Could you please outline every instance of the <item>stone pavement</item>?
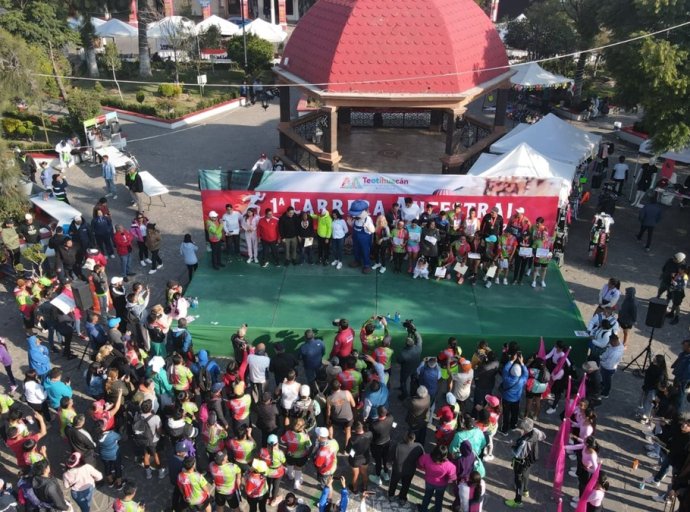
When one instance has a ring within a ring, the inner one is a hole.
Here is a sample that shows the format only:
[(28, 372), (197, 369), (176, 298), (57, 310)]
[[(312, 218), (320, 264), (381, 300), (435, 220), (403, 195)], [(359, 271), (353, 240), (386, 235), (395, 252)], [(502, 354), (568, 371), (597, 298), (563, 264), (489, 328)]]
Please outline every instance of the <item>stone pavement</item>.
[[(197, 242), (203, 242), (201, 211), (197, 186), (197, 170), (212, 168), (250, 168), (261, 152), (272, 153), (276, 150), (278, 106), (274, 104), (265, 113), (260, 107), (251, 107), (213, 118), (203, 124), (175, 132), (123, 122), (123, 128), (140, 163), (170, 189), (166, 209), (155, 201), (147, 215), (163, 232), (163, 269), (153, 276), (143, 273), (134, 278), (149, 284), (160, 296), (168, 279), (185, 280), (185, 268), (177, 252), (183, 235), (190, 232)], [(587, 259), (587, 242), (594, 207), (585, 206), (580, 219), (573, 222), (563, 272), (584, 318), (590, 319), (599, 289), (611, 275), (621, 279), (623, 287), (635, 286), (640, 303), (639, 317), (625, 359), (629, 360), (646, 345), (650, 330), (644, 326), (647, 299), (654, 296), (660, 269), (666, 259), (679, 250), (688, 253), (688, 224), (690, 212), (674, 206), (668, 210), (656, 231), (651, 253), (645, 253), (635, 239), (638, 210), (621, 201), (615, 217), (608, 264), (602, 268), (594, 268)], [(605, 502), (605, 511), (663, 510), (663, 505), (651, 501), (652, 489), (638, 489), (638, 482), (656, 466), (646, 455), (638, 424), (632, 418), (639, 395), (641, 381), (628, 373), (619, 372), (614, 378), (614, 388), (609, 399), (599, 408), (599, 436), (603, 443), (602, 455), (613, 483)], [(495, 461), (487, 464), (487, 496), (484, 509), (490, 512), (506, 509), (502, 500), (512, 496), (512, 473), (509, 462), (511, 438), (497, 439)], [(103, 193), (103, 182), (98, 168), (87, 165), (67, 171), (69, 199), (77, 209), (86, 213)], [(145, 480), (143, 469), (134, 463), (131, 451), (128, 447), (125, 451), (125, 474), (139, 483), (139, 498), (145, 502), (147, 511), (164, 511), (170, 502), (171, 487), (167, 480)], [(20, 375), (27, 365), (24, 339), (11, 292), (0, 295), (0, 334), (9, 338), (15, 360), (15, 374)], [(669, 364), (679, 350), (679, 342), (688, 335), (688, 308), (684, 305), (680, 324), (656, 330), (653, 346), (654, 353), (664, 353)], [(533, 472), (529, 499), (525, 503), (525, 510), (556, 511), (550, 492), (551, 473), (540, 462)], [(75, 384), (78, 411), (88, 406), (77, 362), (54, 357), (54, 363), (62, 366)], [(53, 424), (47, 442), (54, 471), (59, 474), (67, 455), (66, 447)], [(115, 222), (129, 225), (134, 212), (120, 180), (120, 198), (110, 202)], [(382, 490), (365, 502), (369, 511), (386, 511), (403, 508), (396, 504), (388, 504)], [(105, 487), (97, 491), (93, 511), (110, 510), (115, 491)], [(309, 504), (318, 498), (319, 493), (310, 468), (305, 485), (299, 495)], [(5, 450), (1, 451), (0, 477), (11, 478), (16, 466)], [(547, 432), (550, 442), (557, 427), (557, 418), (542, 414), (539, 425)], [(411, 502), (418, 503), (424, 482), (418, 476), (413, 483)], [(600, 132), (611, 132), (613, 118), (591, 124)], [(394, 397), (391, 409), (395, 417), (402, 419), (405, 411)], [(564, 492), (575, 494), (575, 479), (566, 476)], [(339, 473), (348, 474), (346, 459), (340, 458)], [(632, 149), (617, 144), (617, 148), (634, 157)], [(630, 468), (634, 457), (640, 460), (637, 472)], [(542, 460), (547, 459), (548, 443), (542, 447)], [(108, 264), (113, 274), (118, 273), (118, 264)], [(353, 500), (350, 510), (358, 509), (359, 501)], [(447, 493), (444, 510), (450, 506), (450, 499)], [(6, 377), (1, 374), (0, 385), (6, 385)], [(402, 428), (397, 427), (396, 439), (402, 435)], [(435, 169), (437, 162), (432, 160), (428, 166)]]

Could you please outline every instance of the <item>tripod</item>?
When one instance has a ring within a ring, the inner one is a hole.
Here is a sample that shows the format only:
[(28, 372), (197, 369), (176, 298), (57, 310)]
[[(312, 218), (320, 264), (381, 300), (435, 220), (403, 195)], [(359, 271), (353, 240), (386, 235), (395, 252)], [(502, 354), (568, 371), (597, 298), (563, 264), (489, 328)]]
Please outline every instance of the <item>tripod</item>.
[[(651, 363), (652, 355), (652, 342), (655, 328), (653, 327), (646, 347), (638, 354), (626, 365), (622, 369), (622, 371), (626, 371), (632, 364), (636, 364), (637, 368), (633, 370), (633, 375), (640, 377), (644, 376), (647, 368)], [(643, 357), (641, 365), (637, 360)]]

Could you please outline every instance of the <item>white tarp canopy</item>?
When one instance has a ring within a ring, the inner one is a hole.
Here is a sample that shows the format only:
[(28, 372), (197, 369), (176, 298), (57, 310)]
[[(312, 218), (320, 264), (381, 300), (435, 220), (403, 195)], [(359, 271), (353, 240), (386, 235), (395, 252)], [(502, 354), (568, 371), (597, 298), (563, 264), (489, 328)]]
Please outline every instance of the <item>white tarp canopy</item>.
[(519, 85), (527, 87), (539, 86), (546, 87), (550, 87), (558, 85), (566, 84), (573, 81), (573, 80), (561, 75), (554, 74), (544, 69), (536, 63), (531, 63), (523, 65), (517, 65), (511, 66), (511, 70), (518, 71), (510, 78), (512, 85)]
[(643, 142), (639, 147), (639, 153), (647, 155), (653, 155), (657, 156), (661, 158), (672, 160), (683, 163), (690, 164), (690, 146), (685, 148), (679, 152), (671, 151), (665, 152), (661, 154), (656, 155), (652, 147), (652, 143), (651, 139)]
[(212, 26), (216, 26), (222, 36), (232, 36), (241, 32), (241, 29), (235, 24), (216, 15), (211, 15), (196, 25), (197, 33), (203, 32), (207, 30)]
[(500, 156), (483, 153), (469, 170), (467, 174), (484, 178), (511, 177), (561, 178), (562, 186), (559, 198), (561, 205), (567, 203), (571, 190), (576, 169), (575, 165), (570, 164), (547, 157), (525, 143), (521, 143), (510, 151)]
[(279, 25), (275, 25), (258, 18), (257, 18), (245, 26), (246, 33), (255, 35), (255, 36), (273, 43), (282, 43), (287, 38), (287, 34)]
[(172, 36), (187, 35), (197, 35), (195, 23), (187, 18), (180, 16), (169, 16), (155, 22), (150, 23), (147, 27), (147, 37), (154, 38), (168, 39)]
[(95, 34), (100, 37), (134, 37), (138, 36), (138, 30), (134, 27), (116, 18), (113, 18), (108, 21), (95, 28)]
[(90, 20), (94, 28), (97, 28), (101, 26), (106, 23), (106, 20), (104, 20), (100, 18), (95, 17), (91, 17)]
[(507, 153), (522, 143), (527, 143), (534, 149), (546, 157), (577, 166), (596, 152), (601, 141), (601, 136), (577, 128), (562, 120), (553, 114), (549, 114), (538, 122), (514, 135), (512, 131), (490, 146), (490, 152), (498, 154)]

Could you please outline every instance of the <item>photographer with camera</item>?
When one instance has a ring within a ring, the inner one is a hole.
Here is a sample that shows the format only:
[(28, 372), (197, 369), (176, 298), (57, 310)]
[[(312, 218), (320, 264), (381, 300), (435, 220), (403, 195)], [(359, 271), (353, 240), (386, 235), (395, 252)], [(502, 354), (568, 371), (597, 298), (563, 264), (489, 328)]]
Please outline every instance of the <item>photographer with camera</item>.
[(418, 332), (414, 324), (412, 319), (407, 319), (402, 324), (407, 330), (407, 336), (404, 347), (396, 356), (396, 360), (400, 365), (400, 389), (401, 393), (398, 398), (402, 401), (409, 396), (414, 391), (409, 389), (409, 384), (408, 382), (421, 362), (421, 356), (423, 345), (422, 337)]
[(370, 374), (370, 380), (363, 393), (364, 399), (364, 407), (363, 416), (364, 420), (376, 420), (378, 417), (378, 406), (388, 407), (389, 392), (386, 383), (386, 376), (383, 365), (379, 363), (371, 356), (364, 354), (360, 357), (362, 357), (367, 364), (369, 368), (374, 370), (375, 375)]
[[(373, 315), (364, 322), (360, 330), (360, 339), (362, 346), (362, 354), (371, 354), (378, 347), (382, 344), (384, 337), (389, 336), (389, 332), (386, 318), (380, 315)], [(379, 326), (383, 328), (383, 335), (375, 333)]]
[(528, 369), (524, 363), (522, 351), (508, 352), (508, 361), (504, 366), (502, 372), (502, 382), (500, 386), (502, 399), (503, 419), (502, 425), (499, 431), (503, 436), (507, 436), (509, 430), (517, 428), (519, 416), (520, 401), (529, 375)]

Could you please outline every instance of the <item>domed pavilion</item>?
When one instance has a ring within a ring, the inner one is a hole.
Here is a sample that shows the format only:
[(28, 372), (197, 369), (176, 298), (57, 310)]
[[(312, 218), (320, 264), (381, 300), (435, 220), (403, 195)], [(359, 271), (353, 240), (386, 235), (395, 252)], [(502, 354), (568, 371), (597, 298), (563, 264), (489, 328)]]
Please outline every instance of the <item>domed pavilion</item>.
[[(287, 159), (307, 169), (337, 170), (343, 157), (338, 150), (339, 133), (342, 141), (357, 126), (373, 128), (412, 128), (445, 133), (445, 151), (426, 166), (434, 167), (441, 161), (442, 172), (460, 173), (475, 156), (504, 133), (506, 95), (511, 74), (505, 49), (493, 24), (473, 0), (319, 0), (301, 20), (288, 41), (280, 62), (274, 69), (279, 83), (291, 85), (280, 89), (280, 147)], [(480, 103), (478, 110), (468, 107)]]

